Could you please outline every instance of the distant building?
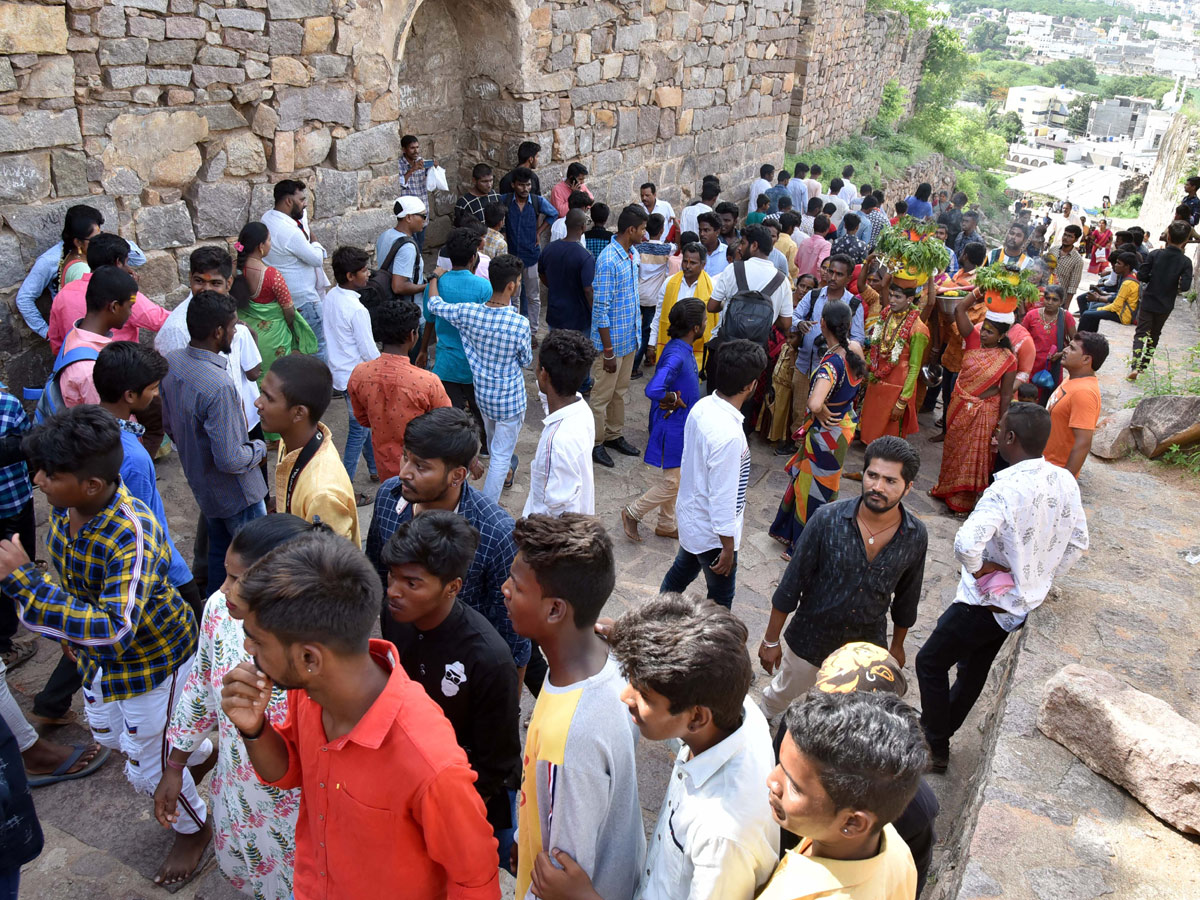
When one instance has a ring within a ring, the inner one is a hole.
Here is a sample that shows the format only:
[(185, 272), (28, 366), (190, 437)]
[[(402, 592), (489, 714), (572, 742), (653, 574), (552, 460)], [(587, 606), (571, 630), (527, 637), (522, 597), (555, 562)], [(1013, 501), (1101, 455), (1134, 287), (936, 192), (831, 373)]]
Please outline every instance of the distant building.
[(1119, 96), (1106, 100), (1092, 102), (1089, 113), (1087, 135), (1094, 138), (1124, 137), (1137, 141), (1143, 137), (1150, 116), (1156, 101), (1140, 98)]
[(1078, 96), (1078, 92), (1062, 87), (1047, 87), (1034, 85), (1009, 88), (1004, 107), (1005, 112), (1015, 112), (1021, 119), (1023, 125), (1027, 129), (1045, 128), (1051, 130), (1065, 127), (1069, 111), (1068, 106), (1071, 100)]

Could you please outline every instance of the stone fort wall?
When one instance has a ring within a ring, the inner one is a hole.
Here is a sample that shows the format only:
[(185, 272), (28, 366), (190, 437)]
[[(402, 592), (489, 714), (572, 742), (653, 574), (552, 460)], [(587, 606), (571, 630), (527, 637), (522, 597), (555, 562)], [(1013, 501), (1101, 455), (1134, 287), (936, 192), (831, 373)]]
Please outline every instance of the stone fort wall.
[[(873, 114), (883, 85), (892, 76), (914, 85), (923, 52), (894, 17), (867, 16), (862, 0), (829, 5), (805, 0), (229, 0), (79, 0), (0, 3), (0, 377), (16, 387), (43, 379), (49, 350), (26, 329), (11, 300), (35, 256), (58, 240), (66, 207), (86, 201), (104, 212), (107, 228), (137, 241), (148, 255), (140, 274), (143, 292), (171, 306), (186, 294), (187, 255), (196, 244), (233, 240), (243, 224), (272, 206), (271, 184), (287, 176), (309, 185), (312, 233), (330, 250), (342, 244), (369, 246), (391, 223), (400, 135), (420, 135), (424, 154), (445, 166), (454, 190), (480, 160), (506, 172), (522, 139), (542, 143), (540, 178), (547, 191), (572, 159), (589, 165), (593, 191), (612, 205), (635, 200), (639, 183), (651, 179), (676, 208), (691, 197), (704, 173), (720, 173), (730, 199), (741, 200), (762, 161), (781, 162), (786, 136), (791, 150), (854, 134)], [(453, 195), (434, 197), (429, 239), (435, 246), (449, 230)]]

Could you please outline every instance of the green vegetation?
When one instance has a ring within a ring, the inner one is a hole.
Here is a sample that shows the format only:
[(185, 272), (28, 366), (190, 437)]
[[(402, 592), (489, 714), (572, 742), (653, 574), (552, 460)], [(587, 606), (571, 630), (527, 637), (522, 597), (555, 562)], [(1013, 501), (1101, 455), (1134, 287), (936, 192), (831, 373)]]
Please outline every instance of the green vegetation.
[(974, 283), (977, 288), (985, 292), (996, 292), (1002, 297), (1016, 298), (1027, 306), (1037, 302), (1040, 293), (1033, 281), (1029, 270), (1014, 271), (1007, 268), (1001, 261), (977, 269)]
[(1059, 86), (1096, 95), (1103, 99), (1119, 96), (1134, 96), (1159, 99), (1173, 87), (1173, 79), (1151, 75), (1130, 75), (1100, 76), (1090, 60), (1056, 60), (1041, 66), (1033, 65), (992, 52), (985, 52), (974, 57), (975, 68), (967, 74), (962, 97), (970, 102), (983, 103), (988, 99), (1003, 101), (1009, 88), (1023, 85)]
[(1093, 20), (1101, 19), (1113, 20), (1121, 14), (1138, 20), (1156, 19), (1166, 21), (1164, 16), (1138, 13), (1132, 7), (1122, 4), (1110, 5), (1089, 0), (1006, 0), (1002, 3), (997, 3), (993, 0), (950, 0), (949, 4), (953, 15), (963, 15), (979, 9), (1000, 7), (1011, 12), (1028, 12)]
[(909, 26), (915, 30), (921, 30), (929, 27), (934, 20), (942, 18), (942, 14), (937, 12), (923, 0), (867, 0), (866, 9), (869, 13), (880, 14), (891, 11), (900, 13), (907, 18)]
[(1009, 27), (1001, 23), (985, 21), (971, 30), (968, 41), (970, 49), (979, 52), (991, 50), (1006, 51), (1006, 40), (1010, 35)]
[(1141, 208), (1144, 198), (1144, 194), (1136, 194), (1129, 197), (1117, 204), (1110, 207), (1107, 215), (1111, 218), (1137, 218), (1140, 213)]
[(1068, 114), (1066, 125), (1069, 134), (1077, 137), (1086, 133), (1091, 103), (1099, 99), (1096, 95), (1086, 94), (1075, 98), (1068, 104)]
[(877, 137), (888, 137), (892, 132), (892, 127), (904, 113), (908, 94), (895, 78), (885, 84), (882, 93), (877, 114), (868, 127), (868, 132)]
[(922, 222), (908, 215), (899, 218), (896, 225), (883, 228), (876, 243), (876, 253), (893, 263), (893, 271), (900, 269), (899, 262), (909, 273), (930, 275), (938, 271), (945, 271), (950, 261), (949, 251), (945, 245), (931, 237), (937, 228), (933, 222)]

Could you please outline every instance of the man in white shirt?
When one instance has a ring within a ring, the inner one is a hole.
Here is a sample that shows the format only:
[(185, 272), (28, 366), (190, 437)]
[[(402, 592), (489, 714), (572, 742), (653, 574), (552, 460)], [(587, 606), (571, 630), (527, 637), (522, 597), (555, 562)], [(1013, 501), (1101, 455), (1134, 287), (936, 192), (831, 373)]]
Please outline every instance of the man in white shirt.
[[(570, 194), (567, 201), (568, 213), (573, 209), (580, 209), (590, 215), (590, 210), (594, 202), (592, 196), (585, 191), (577, 190)], [(566, 213), (554, 221), (551, 227), (550, 241), (562, 240), (567, 237)], [(586, 246), (582, 233), (577, 240), (580, 244)]]
[(318, 358), (326, 359), (326, 348), (322, 321), (321, 296), (328, 284), (323, 267), (326, 251), (319, 242), (312, 241), (306, 225), (306, 188), (304, 182), (286, 179), (274, 185), (275, 208), (262, 215), (262, 223), (268, 227), (271, 239), (270, 250), (262, 261), (278, 270), (284, 279), (297, 311), (310, 326), (318, 340)]
[[(379, 480), (369, 429), (362, 426), (355, 417), (347, 389), (348, 381), (356, 366), (381, 356), (373, 334), (370, 315), (361, 302), (359, 293), (365, 286), (370, 276), (369, 255), (358, 247), (340, 247), (333, 255), (332, 264), (337, 286), (329, 290), (325, 298), (324, 327), (333, 389), (343, 393), (347, 407), (348, 427), (342, 462), (352, 483), (355, 476), (360, 452), (366, 462), (373, 482)], [(359, 505), (367, 505), (371, 498), (358, 494)]]
[(680, 548), (660, 587), (660, 593), (682, 593), (702, 571), (706, 580), (708, 599), (730, 609), (736, 588), (737, 553), (740, 546), (750, 466), (750, 454), (743, 428), (742, 404), (752, 395), (768, 360), (765, 349), (748, 340), (734, 340), (722, 345), (715, 373), (710, 373), (708, 380), (716, 392), (698, 401), (690, 413), (685, 426), (679, 490), (676, 509)]
[(810, 176), (805, 181), (810, 200), (817, 197), (821, 196), (823, 192), (820, 180), (823, 173), (822, 168), (818, 165), (813, 165), (810, 170)]
[(663, 216), (665, 221), (663, 235), (669, 237), (672, 229), (675, 224), (675, 213), (670, 203), (657, 199), (657, 189), (654, 183), (648, 182), (641, 185), (640, 191), (641, 205), (646, 212), (648, 216), (657, 213)]
[(749, 192), (749, 204), (748, 208), (752, 211), (757, 208), (757, 199), (759, 195), (767, 192), (772, 186), (775, 176), (775, 167), (770, 164), (763, 164), (760, 168), (760, 172), (759, 177), (752, 182)]
[(577, 330), (552, 329), (539, 348), (537, 382), (544, 399), (547, 412), (531, 469), (530, 491), (522, 515), (543, 514), (558, 516), (567, 513), (595, 514), (592, 450), (595, 442), (595, 425), (592, 411), (579, 393), (589, 373), (597, 353), (589, 338)]
[(690, 232), (699, 233), (699, 217), (703, 214), (713, 212), (720, 194), (720, 187), (714, 182), (706, 182), (702, 185), (700, 202), (686, 206), (682, 211), (680, 217), (680, 232)]
[(838, 195), (848, 206), (853, 204), (858, 197), (858, 190), (854, 184), (850, 182), (855, 172), (853, 165), (847, 165), (843, 168), (842, 175), (843, 186), (837, 191)]
[(1057, 247), (1064, 228), (1069, 225), (1081, 226), (1081, 221), (1079, 216), (1074, 210), (1073, 204), (1068, 200), (1062, 205), (1061, 215), (1051, 217), (1050, 225), (1046, 237), (1046, 248)]
[(840, 227), (844, 216), (849, 210), (849, 204), (840, 196), (844, 183), (841, 178), (834, 178), (831, 182), (829, 194), (821, 194), (820, 198), (823, 204), (833, 204), (837, 210), (831, 215), (831, 220), (835, 227)]
[[(628, 683), (621, 696), (644, 739), (656, 741), (678, 740), (680, 745), (634, 896), (642, 900), (692, 900), (696, 898), (749, 899), (769, 878), (777, 862), (780, 830), (761, 791), (775, 764), (767, 720), (747, 695), (754, 676), (746, 645), (747, 627), (730, 612), (705, 601), (674, 595), (661, 595), (623, 614), (606, 630), (610, 650)], [(595, 896), (587, 874), (565, 853), (556, 854), (557, 868), (544, 851), (535, 865), (533, 888), (537, 896)]]
[[(954, 552), (962, 567), (955, 599), (942, 616), (915, 659), (922, 707), (921, 723), (931, 750), (933, 772), (946, 771), (951, 737), (962, 725), (986, 683), (991, 664), (1010, 633), (1022, 628), (1029, 613), (1042, 603), (1056, 578), (1066, 573), (1089, 546), (1089, 536), (1078, 485), (1069, 471), (1047, 462), (1042, 455), (1051, 431), (1051, 416), (1045, 409), (1032, 403), (1012, 403), (997, 429), (999, 454), (1009, 466), (999, 471), (955, 537)], [(958, 666), (954, 687), (949, 686), (949, 670)]]
[(708, 303), (708, 312), (721, 312), (721, 318), (714, 333), (719, 332), (725, 316), (726, 301), (739, 292), (738, 273), (743, 272), (747, 290), (762, 292), (771, 302), (776, 316), (774, 325), (786, 333), (791, 328), (792, 294), (786, 272), (781, 273), (769, 257), (774, 241), (770, 230), (760, 225), (753, 225), (744, 229), (739, 244), (739, 260), (728, 266), (714, 279), (713, 293)]

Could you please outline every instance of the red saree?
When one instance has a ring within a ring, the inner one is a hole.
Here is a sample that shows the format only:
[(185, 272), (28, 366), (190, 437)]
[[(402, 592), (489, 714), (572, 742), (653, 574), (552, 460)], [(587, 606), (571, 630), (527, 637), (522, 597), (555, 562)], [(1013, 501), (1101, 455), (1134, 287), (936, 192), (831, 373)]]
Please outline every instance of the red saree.
[(992, 463), (991, 437), (999, 420), (1000, 397), (998, 393), (985, 399), (980, 399), (979, 395), (1000, 383), (1003, 375), (1016, 369), (1016, 360), (1011, 352), (1000, 347), (985, 349), (979, 347), (978, 328), (968, 341), (960, 373), (955, 384), (946, 418), (946, 433), (938, 482), (930, 494), (944, 500), (954, 512), (971, 512), (978, 497), (988, 486)]

